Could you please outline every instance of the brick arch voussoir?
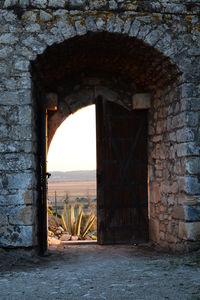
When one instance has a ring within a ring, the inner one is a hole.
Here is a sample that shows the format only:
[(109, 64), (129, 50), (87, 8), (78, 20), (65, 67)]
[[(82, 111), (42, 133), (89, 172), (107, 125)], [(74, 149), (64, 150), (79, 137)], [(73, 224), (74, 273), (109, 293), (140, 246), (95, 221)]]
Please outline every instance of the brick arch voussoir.
[(162, 55), (166, 58), (169, 58), (173, 64), (173, 57), (174, 53), (170, 50), (172, 43), (172, 38), (167, 29), (164, 25), (156, 25), (153, 21), (148, 23), (144, 23), (144, 20), (140, 17), (136, 17), (130, 18), (130, 16), (121, 18), (117, 15), (109, 16), (107, 14), (97, 15), (99, 16), (90, 15), (79, 17), (81, 16), (76, 16), (72, 18), (68, 16), (67, 20), (62, 19), (57, 23), (54, 24), (52, 28), (45, 29), (42, 33), (41, 31), (38, 39), (33, 39), (32, 46), (34, 50), (32, 60), (36, 60), (37, 56), (45, 52), (46, 48), (51, 46), (55, 44), (60, 44), (70, 39), (85, 35), (90, 32), (97, 33), (103, 33), (101, 32), (117, 34), (134, 38), (143, 43), (147, 48), (150, 47), (155, 49)]

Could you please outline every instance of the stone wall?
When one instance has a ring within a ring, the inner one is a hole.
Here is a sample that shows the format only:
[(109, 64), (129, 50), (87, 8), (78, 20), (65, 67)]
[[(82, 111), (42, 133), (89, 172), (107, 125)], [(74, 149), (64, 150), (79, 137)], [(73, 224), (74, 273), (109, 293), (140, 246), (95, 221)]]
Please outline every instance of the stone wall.
[[(168, 88), (164, 91), (164, 95), (159, 90), (154, 100), (154, 105), (152, 109), (152, 117), (150, 120), (150, 135), (151, 167), (150, 182), (151, 194), (150, 198), (151, 204), (151, 228), (154, 240), (159, 241), (159, 244), (166, 248), (182, 250), (186, 247), (195, 247), (194, 241), (199, 238), (199, 217), (198, 198), (199, 190), (198, 183), (195, 188), (192, 182), (195, 178), (187, 173), (187, 156), (195, 159), (199, 162), (199, 148), (194, 144), (191, 132), (192, 128), (188, 128), (186, 122), (190, 117), (190, 124), (194, 126), (198, 126), (198, 116), (190, 111), (186, 111), (182, 108), (181, 97), (181, 86)], [(196, 220), (198, 223), (191, 223)]]
[[(115, 81), (115, 85), (108, 80), (101, 83), (100, 95), (108, 88), (119, 96), (117, 101), (126, 106), (131, 103), (131, 93), (145, 91), (154, 95), (152, 108), (149, 113), (149, 127), (150, 237), (164, 248), (178, 250), (185, 250), (198, 247), (200, 228), (200, 215), (199, 140), (200, 132), (199, 121), (200, 101), (199, 70), (200, 42), (199, 1), (120, 1), (115, 0), (107, 1), (61, 0), (57, 1), (37, 0), (7, 0), (0, 2), (0, 177), (0, 245), (6, 247), (31, 247), (37, 244), (37, 236), (38, 179), (38, 167), (39, 163), (38, 150), (38, 109), (43, 101), (45, 93), (57, 93), (61, 107), (64, 103), (71, 107), (69, 99), (74, 99), (77, 89), (88, 76), (99, 80), (107, 74)], [(48, 126), (58, 126), (67, 113), (66, 107), (60, 115), (51, 115), (53, 122)], [(84, 104), (75, 102), (72, 111)], [(125, 82), (116, 91), (119, 82)], [(126, 100), (122, 95), (128, 90)], [(77, 74), (83, 74), (77, 82)], [(92, 101), (88, 96), (86, 105)], [(69, 82), (70, 76), (74, 79)]]

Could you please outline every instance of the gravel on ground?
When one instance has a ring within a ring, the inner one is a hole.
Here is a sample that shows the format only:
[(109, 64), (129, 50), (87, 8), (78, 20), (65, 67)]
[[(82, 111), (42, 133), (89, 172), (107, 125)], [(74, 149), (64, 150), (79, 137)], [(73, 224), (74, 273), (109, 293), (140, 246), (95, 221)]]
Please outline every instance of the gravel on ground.
[(134, 246), (110, 246), (88, 245), (67, 245), (60, 247), (52, 247), (49, 251), (49, 255), (45, 257), (38, 257), (29, 252), (19, 252), (0, 250), (0, 300), (9, 299), (29, 299), (71, 299), (69, 300), (88, 299), (124, 300), (133, 299), (169, 299), (173, 300), (177, 299), (188, 299), (195, 300), (200, 299), (200, 252), (184, 255), (170, 254), (158, 252), (150, 247)]

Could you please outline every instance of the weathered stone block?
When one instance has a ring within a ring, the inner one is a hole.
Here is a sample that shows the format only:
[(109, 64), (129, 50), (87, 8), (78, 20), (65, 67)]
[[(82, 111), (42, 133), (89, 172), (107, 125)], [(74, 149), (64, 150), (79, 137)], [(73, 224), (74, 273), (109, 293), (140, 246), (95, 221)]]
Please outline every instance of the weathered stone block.
[(200, 221), (200, 207), (198, 206), (188, 206), (184, 205), (184, 211), (185, 221), (193, 222), (198, 221)]
[(0, 44), (3, 44), (12, 45), (16, 44), (18, 40), (19, 40), (17, 36), (12, 33), (7, 33), (0, 35)]
[(18, 173), (7, 174), (8, 183), (7, 188), (12, 189), (17, 189), (26, 190), (30, 188), (31, 190), (32, 186), (32, 175), (33, 174), (29, 173), (20, 172)]
[(13, 52), (13, 48), (9, 46), (6, 46), (0, 49), (0, 59), (5, 59)]
[(13, 92), (9, 92), (5, 91), (3, 92), (1, 92), (0, 97), (0, 104), (11, 105), (13, 105), (19, 102), (19, 95), (18, 91)]
[(181, 239), (187, 239), (187, 230), (184, 222), (179, 222), (179, 226), (178, 237)]
[(188, 126), (192, 126), (193, 127), (198, 125), (199, 119), (199, 114), (197, 113), (192, 112), (188, 112), (184, 115), (186, 115), (186, 123)]
[(170, 187), (168, 183), (163, 182), (163, 183), (160, 184), (160, 192), (166, 194), (170, 193)]
[[(11, 188), (6, 192), (8, 193), (2, 194), (0, 196), (0, 207), (16, 206), (28, 204), (27, 205), (33, 204), (33, 191), (31, 190), (26, 190), (13, 188)], [(0, 191), (3, 192), (3, 190)]]
[[(10, 133), (9, 135), (10, 139), (14, 140), (15, 141), (30, 141), (33, 135), (32, 134), (32, 129), (31, 124), (27, 125), (20, 125), (12, 126), (10, 129)], [(28, 123), (28, 120), (27, 121)]]
[(180, 144), (179, 144), (176, 146), (177, 150), (177, 156), (179, 157), (183, 157), (187, 155), (187, 150), (188, 146), (187, 143), (182, 143)]
[(179, 189), (180, 193), (182, 191), (187, 193), (188, 194), (194, 195), (196, 194), (200, 194), (200, 184), (197, 177), (192, 177), (186, 176), (179, 179)]
[(107, 1), (105, 0), (94, 0), (89, 2), (91, 3), (89, 5), (91, 10), (92, 9), (97, 9), (95, 10), (101, 9), (106, 7)]
[(53, 7), (59, 7), (61, 8), (65, 7), (65, 3), (66, 5), (68, 1), (64, 0), (55, 0), (57, 1), (53, 0), (49, 0), (48, 6)]
[(34, 222), (35, 210), (33, 206), (18, 206), (10, 210), (8, 220), (9, 218), (9, 223), (12, 225), (33, 225)]
[(86, 3), (86, 0), (69, 0), (69, 4), (71, 9), (78, 9), (79, 7), (79, 9), (84, 7)]
[(165, 240), (165, 233), (164, 232), (160, 232), (159, 234), (160, 240)]
[(9, 7), (17, 4), (18, 0), (5, 0), (4, 2), (4, 6), (2, 7), (7, 8)]
[(0, 227), (3, 226), (7, 226), (8, 224), (8, 219), (7, 215), (9, 214), (7, 207), (6, 208), (1, 206), (0, 207)]
[(0, 234), (1, 238), (0, 239), (0, 246), (7, 247), (32, 247), (33, 245), (33, 226), (13, 226), (9, 225), (11, 226), (4, 226), (0, 227)]
[[(75, 28), (72, 24), (68, 23), (70, 24), (66, 24), (66, 26), (61, 28), (60, 30), (62, 34), (62, 36), (66, 39), (74, 37), (76, 34), (76, 30)], [(51, 45), (51, 38), (49, 37), (46, 42), (47, 42), (48, 45)]]
[(50, 21), (53, 17), (51, 14), (43, 10), (40, 10), (40, 20), (44, 22), (46, 22)]
[(12, 144), (8, 141), (1, 141), (0, 144), (0, 152), (3, 153), (18, 153), (23, 152), (28, 153), (32, 153), (33, 147), (32, 148), (32, 143), (31, 141), (27, 141), (23, 142), (23, 144), (19, 141), (13, 141)]
[(179, 220), (183, 220), (185, 219), (184, 208), (182, 205), (181, 206), (177, 206), (173, 208), (172, 217), (175, 219)]
[(19, 124), (27, 125), (31, 125), (32, 121), (32, 107), (29, 105), (26, 105), (19, 107)]
[(115, 0), (110, 0), (109, 3), (109, 7), (112, 11), (113, 10), (117, 9), (118, 6)]
[[(22, 16), (22, 20), (29, 23), (30, 22), (35, 22), (37, 18), (37, 15), (35, 11), (34, 11), (28, 10), (30, 11), (25, 11), (23, 15)], [(42, 13), (43, 11), (41, 10)], [(41, 17), (41, 12), (40, 14)]]
[(12, 172), (10, 171), (15, 172), (26, 171), (30, 169), (33, 165), (32, 161), (32, 157), (31, 154), (27, 153), (20, 154), (14, 153), (7, 153), (9, 154), (5, 154), (0, 158), (1, 168), (2, 170), (7, 171), (5, 170)]
[(187, 159), (186, 166), (186, 170), (187, 170), (189, 174), (195, 175), (196, 174), (200, 174), (200, 156), (196, 157), (192, 157)]
[(141, 93), (133, 95), (132, 103), (133, 107), (133, 109), (150, 109), (151, 107), (151, 103), (152, 95), (147, 93)]
[(150, 188), (151, 192), (150, 196), (151, 202), (156, 204), (160, 202), (160, 192), (159, 185), (156, 183), (151, 183), (151, 184)]
[(175, 182), (173, 182), (170, 188), (171, 192), (171, 193), (176, 194), (178, 191), (178, 184)]
[(176, 137), (178, 142), (193, 142), (195, 138), (195, 133), (193, 129), (189, 128), (182, 128), (184, 129), (180, 129), (176, 131)]
[(45, 8), (47, 4), (47, 0), (31, 0), (31, 3), (32, 5), (40, 8), (41, 6), (41, 8)]
[(75, 26), (77, 34), (81, 36), (82, 35), (86, 34), (86, 32), (87, 32), (85, 23), (84, 23), (80, 20), (79, 20), (75, 22)]
[(19, 5), (23, 6), (21, 7), (24, 8), (25, 8), (30, 5), (30, 0), (19, 0)]
[(151, 219), (149, 224), (150, 228), (150, 239), (156, 242), (159, 242), (160, 238), (159, 223), (159, 221), (154, 219)]
[(179, 224), (179, 230), (178, 235), (180, 239), (190, 240), (195, 241), (200, 240), (200, 222), (193, 222), (189, 223), (181, 222)]
[(15, 67), (16, 70), (21, 71), (28, 71), (30, 66), (30, 62), (26, 60), (22, 59), (18, 59), (15, 63), (14, 67)]

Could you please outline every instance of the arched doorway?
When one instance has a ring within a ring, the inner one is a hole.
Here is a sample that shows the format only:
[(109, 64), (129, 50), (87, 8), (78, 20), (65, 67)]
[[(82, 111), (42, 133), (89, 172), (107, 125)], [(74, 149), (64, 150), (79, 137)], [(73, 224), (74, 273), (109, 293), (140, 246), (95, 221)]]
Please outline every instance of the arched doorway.
[(74, 243), (81, 244), (96, 243), (97, 239), (96, 182), (96, 122), (95, 105), (89, 105), (68, 116), (58, 128), (53, 138), (48, 151), (47, 160), (47, 167), (48, 173), (52, 175), (48, 180), (48, 236), (49, 246), (55, 243)]
[[(43, 193), (46, 189), (44, 180), (46, 176), (44, 159), (46, 151), (56, 129), (68, 115), (80, 108), (90, 104), (96, 104), (98, 120), (98, 136), (107, 137), (107, 141), (102, 138), (98, 139), (99, 162), (98, 169), (98, 198), (103, 199), (100, 206), (105, 208), (99, 218), (99, 235), (102, 243), (119, 243), (137, 239), (143, 239), (148, 237), (148, 227), (147, 212), (148, 200), (147, 191), (148, 187), (147, 164), (154, 165), (150, 151), (147, 156), (147, 123), (152, 124), (155, 115), (153, 106), (148, 114), (146, 107), (143, 102), (139, 108), (144, 110), (137, 111), (133, 110), (133, 95), (142, 93), (156, 95), (157, 105), (162, 106), (162, 95), (166, 86), (177, 73), (177, 68), (159, 52), (153, 48), (136, 39), (117, 34), (111, 34), (105, 33), (89, 33), (83, 36), (73, 38), (60, 44), (49, 47), (32, 65), (32, 71), (36, 94), (38, 111), (40, 116), (42, 111), (48, 113), (48, 123), (43, 121), (43, 133), (39, 140), (44, 141), (47, 134), (48, 138), (47, 145), (38, 151), (43, 159), (43, 173), (42, 177), (44, 182)], [(139, 203), (132, 205), (129, 201), (121, 203), (126, 193), (123, 189), (127, 183), (131, 200), (133, 190), (138, 197)], [(115, 218), (125, 220), (117, 223), (110, 217), (117, 206), (113, 207), (113, 201), (109, 205), (105, 198), (116, 198), (118, 203), (118, 213), (114, 212)], [(110, 166), (112, 177), (103, 163), (105, 160), (109, 164), (113, 160), (117, 161), (120, 171)], [(123, 140), (122, 152), (125, 156), (121, 158), (120, 146), (113, 142), (113, 135), (117, 134), (116, 138)], [(106, 175), (110, 181), (110, 185), (117, 185), (105, 196)], [(126, 221), (131, 219), (137, 222), (137, 232), (133, 233), (133, 227), (127, 225)], [(128, 170), (134, 160), (145, 167), (134, 167)], [(132, 151), (139, 140), (141, 144), (137, 150), (138, 156)], [(156, 233), (157, 228), (153, 228), (156, 220), (152, 218), (152, 235)], [(111, 119), (117, 119), (117, 126), (109, 123)], [(46, 231), (45, 226), (39, 225), (43, 230), (42, 236), (44, 237)], [(154, 206), (152, 212), (149, 204), (149, 213), (156, 215)], [(40, 220), (44, 220), (45, 210), (38, 209), (44, 213)], [(45, 196), (44, 194), (42, 207), (45, 207)], [(116, 228), (107, 233), (105, 232), (111, 227)], [(126, 213), (122, 213), (124, 206), (127, 206)], [(120, 229), (123, 234), (125, 238), (121, 238)], [(104, 149), (111, 149), (107, 154)], [(139, 209), (140, 213), (134, 213)], [(45, 237), (40, 240), (46, 241)], [(135, 191), (134, 182), (137, 187)], [(121, 198), (117, 195), (123, 194)], [(134, 212), (130, 214), (132, 208)]]

